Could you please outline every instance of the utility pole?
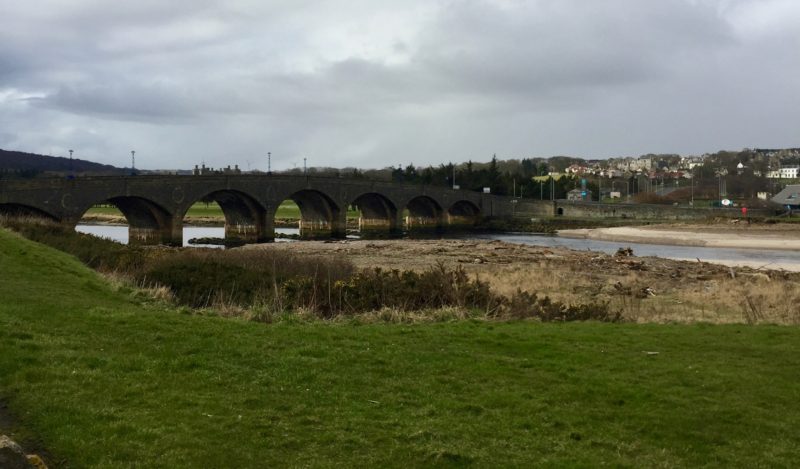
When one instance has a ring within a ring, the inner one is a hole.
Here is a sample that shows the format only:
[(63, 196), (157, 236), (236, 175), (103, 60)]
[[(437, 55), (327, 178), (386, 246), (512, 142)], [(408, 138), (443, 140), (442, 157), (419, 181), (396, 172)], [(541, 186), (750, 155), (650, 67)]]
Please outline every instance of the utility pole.
[(626, 181), (626, 202), (629, 203), (630, 201), (630, 196), (631, 180), (629, 177)]
[(69, 159), (69, 168), (70, 174), (73, 170), (73, 160), (72, 162), (73, 154), (73, 150), (71, 149), (69, 150), (68, 151), (70, 156)]
[(598, 179), (598, 203), (602, 202), (601, 196), (602, 192), (601, 186), (602, 180), (602, 176), (599, 176)]
[(303, 168), (304, 175), (307, 175), (307, 159), (305, 156), (303, 159), (304, 164)]
[(268, 152), (268, 169), (267, 174), (270, 175), (271, 175), (271, 152)]
[(133, 150), (131, 150), (131, 159), (132, 157), (131, 168), (132, 174), (135, 174), (135, 151)]

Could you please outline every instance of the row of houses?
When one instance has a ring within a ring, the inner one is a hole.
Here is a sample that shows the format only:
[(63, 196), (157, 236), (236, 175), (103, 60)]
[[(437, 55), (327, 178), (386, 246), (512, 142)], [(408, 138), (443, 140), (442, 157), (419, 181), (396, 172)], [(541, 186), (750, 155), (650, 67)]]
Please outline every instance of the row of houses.
[(590, 167), (573, 164), (565, 170), (565, 174), (576, 176), (591, 176), (607, 178), (626, 178), (642, 176), (652, 179), (656, 178), (673, 179), (691, 179), (692, 176), (690, 171), (672, 170), (668, 168), (660, 170), (650, 169), (646, 170), (624, 171), (612, 168), (606, 168)]
[[(692, 179), (692, 169), (696, 166), (696, 162), (688, 162), (689, 168), (682, 168), (675, 170), (665, 167), (654, 169), (622, 170), (615, 168), (603, 168), (596, 165), (591, 167), (584, 165), (574, 164), (568, 167), (564, 172), (569, 175), (580, 176), (588, 175), (609, 178), (619, 178), (643, 175), (652, 178), (657, 177), (661, 177), (669, 179)], [(768, 171), (766, 177), (772, 179), (796, 179), (800, 178), (800, 166), (783, 166), (777, 169)], [(738, 174), (743, 174), (746, 167), (740, 162), (736, 169)], [(762, 176), (761, 171), (755, 170), (753, 172), (755, 176)]]
[(237, 164), (233, 169), (229, 164), (226, 168), (215, 169), (211, 167), (207, 167), (203, 163), (202, 166), (195, 165), (194, 169), (192, 171), (192, 175), (213, 175), (226, 174), (224, 175), (233, 174), (241, 174), (242, 172)]

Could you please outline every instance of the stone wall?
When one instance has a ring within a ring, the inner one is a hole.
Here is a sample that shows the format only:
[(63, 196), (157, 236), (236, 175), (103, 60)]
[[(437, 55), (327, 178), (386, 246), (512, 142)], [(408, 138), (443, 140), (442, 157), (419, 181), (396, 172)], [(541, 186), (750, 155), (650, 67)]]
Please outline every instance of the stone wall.
[(515, 199), (517, 202), (509, 202), (509, 206), (511, 207), (509, 215), (515, 218), (542, 218), (553, 217), (555, 214), (555, 202), (549, 200), (539, 201), (541, 200), (519, 199)]

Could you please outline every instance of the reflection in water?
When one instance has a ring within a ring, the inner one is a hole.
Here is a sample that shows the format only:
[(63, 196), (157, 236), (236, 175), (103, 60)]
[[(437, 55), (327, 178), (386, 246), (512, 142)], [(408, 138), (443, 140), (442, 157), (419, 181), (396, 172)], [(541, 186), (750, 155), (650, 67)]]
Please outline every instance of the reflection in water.
[[(453, 238), (463, 239), (499, 240), (511, 243), (550, 247), (560, 247), (578, 250), (590, 250), (613, 254), (621, 247), (628, 246), (632, 248), (636, 256), (651, 256), (679, 260), (701, 260), (705, 262), (742, 263), (756, 267), (775, 268), (784, 268), (788, 270), (800, 270), (800, 252), (769, 250), (719, 248), (630, 243), (568, 238), (547, 235), (525, 234), (475, 234), (465, 235), (461, 234)], [(77, 231), (111, 239), (123, 243), (128, 243), (128, 227), (108, 225), (77, 225)], [(187, 242), (190, 238), (209, 237), (224, 238), (224, 227), (203, 227), (185, 226), (183, 232), (184, 246), (190, 246)], [(276, 228), (276, 233), (299, 234), (299, 230), (295, 228)], [(277, 238), (275, 242), (286, 242), (294, 240)], [(213, 245), (191, 245), (207, 247), (222, 247)]]
[[(128, 226), (112, 225), (78, 225), (75, 231), (113, 240), (123, 244), (128, 244)], [(193, 238), (224, 238), (224, 227), (184, 226), (183, 231), (183, 246), (223, 248), (223, 246), (198, 244), (192, 245), (187, 242)], [(299, 229), (293, 228), (276, 228), (274, 232), (288, 235), (295, 234), (299, 234)], [(289, 239), (276, 238), (276, 242), (283, 242), (294, 241)]]

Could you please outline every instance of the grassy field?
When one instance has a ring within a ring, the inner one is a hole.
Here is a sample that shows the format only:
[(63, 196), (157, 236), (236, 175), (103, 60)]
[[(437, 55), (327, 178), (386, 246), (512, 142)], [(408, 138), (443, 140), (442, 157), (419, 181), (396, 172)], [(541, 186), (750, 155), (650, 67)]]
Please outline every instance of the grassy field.
[[(186, 213), (186, 217), (216, 217), (223, 218), (223, 213), (221, 207), (215, 202), (208, 204), (197, 202)], [(276, 212), (275, 218), (296, 219), (300, 219), (300, 210), (296, 203), (290, 200), (283, 201)], [(123, 215), (113, 204), (94, 207), (87, 211), (86, 215), (97, 215), (95, 214), (121, 216)], [(358, 211), (348, 210), (348, 217), (358, 217)]]
[(561, 324), (468, 321), (407, 325), (307, 322), (289, 319), (270, 325), (192, 314), (154, 303), (129, 288), (112, 286), (69, 256), (0, 231), (0, 397), (15, 417), (11, 433), (30, 445), (41, 445), (49, 452), (51, 466), (92, 467), (453, 466), (657, 466), (792, 466), (797, 460), (800, 418), (800, 328), (768, 326)]

